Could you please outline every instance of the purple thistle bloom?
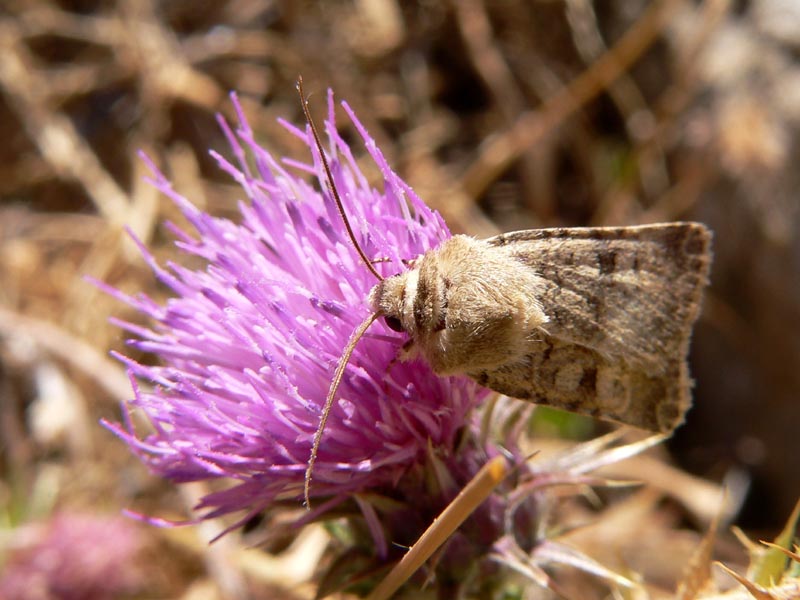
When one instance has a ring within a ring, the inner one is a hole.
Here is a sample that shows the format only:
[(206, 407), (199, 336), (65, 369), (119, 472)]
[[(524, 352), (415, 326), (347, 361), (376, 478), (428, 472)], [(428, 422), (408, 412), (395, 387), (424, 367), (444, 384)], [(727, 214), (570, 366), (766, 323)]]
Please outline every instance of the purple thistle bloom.
[(0, 573), (0, 598), (7, 600), (99, 600), (119, 598), (123, 595), (143, 591), (145, 580), (141, 553), (145, 546), (145, 541), (139, 530), (128, 520), (118, 517), (107, 517), (90, 514), (64, 512), (56, 515), (46, 523), (25, 526), (14, 530), (10, 551), (4, 565), (4, 572)]
[[(144, 295), (132, 297), (97, 281), (98, 286), (151, 318), (151, 328), (115, 321), (138, 337), (130, 345), (159, 356), (163, 364), (149, 367), (119, 355), (128, 366), (136, 396), (128, 405), (145, 413), (153, 428), (145, 436), (134, 430), (130, 417), (122, 424), (106, 423), (154, 472), (175, 482), (224, 479), (235, 483), (202, 498), (199, 520), (241, 511), (245, 514), (229, 530), (278, 502), (302, 503), (305, 471), (334, 370), (353, 332), (371, 312), (366, 299), (376, 282), (349, 239), (330, 193), (318, 191), (300, 176), (312, 176), (323, 191), (328, 185), (311, 133), (283, 124), (308, 146), (313, 163), (280, 162), (257, 144), (234, 95), (240, 125), (235, 132), (219, 120), (236, 158), (237, 166), (214, 154), (222, 169), (241, 185), (249, 201), (240, 203), (241, 223), (204, 214), (178, 193), (152, 164), (153, 184), (176, 203), (196, 231), (196, 238), (172, 225), (180, 250), (205, 260), (206, 268), (194, 270), (171, 263), (162, 268), (141, 243), (140, 250), (160, 281), (175, 293), (163, 306)], [(534, 405), (498, 400), (478, 420), (470, 414), (488, 392), (466, 377), (438, 378), (424, 362), (397, 362), (398, 351), (406, 339), (378, 320), (356, 346), (335, 399), (315, 467), (311, 496), (328, 499), (294, 524), (303, 524), (337, 506), (337, 514), (350, 517), (341, 560), (329, 563), (338, 583), (323, 575), (320, 596), (353, 583), (364, 592), (386, 562), (398, 559), (483, 465), (502, 451), (517, 467), (449, 539), (433, 565), (441, 597), (457, 596), (456, 590), (504, 590), (506, 572), (522, 573), (537, 585), (558, 588), (545, 569), (561, 564), (576, 566), (622, 587), (633, 584), (548, 535), (559, 495), (550, 492), (554, 487), (573, 486), (576, 494), (587, 485), (604, 485), (606, 480), (588, 475), (591, 470), (642, 451), (661, 437), (613, 448), (619, 436), (605, 436), (550, 459), (530, 462), (517, 445)], [(362, 249), (385, 277), (406, 269), (408, 261), (435, 247), (450, 235), (445, 225), (392, 170), (348, 106), (343, 104), (383, 177), (383, 192), (371, 188), (335, 127), (333, 97), (329, 93), (329, 114), (326, 124), (333, 177)], [(430, 577), (423, 573), (407, 584), (412, 590), (426, 586)], [(138, 387), (139, 380), (155, 384), (151, 390)]]
[[(128, 443), (153, 472), (177, 482), (230, 477), (236, 485), (205, 497), (198, 507), (206, 518), (246, 510), (245, 520), (277, 500), (300, 500), (313, 437), (335, 366), (353, 330), (371, 311), (365, 299), (376, 282), (350, 242), (329, 192), (310, 132), (284, 125), (308, 145), (313, 164), (279, 161), (256, 143), (236, 98), (232, 98), (240, 119), (235, 133), (220, 119), (236, 159), (237, 166), (214, 154), (220, 166), (240, 184), (249, 201), (240, 203), (241, 223), (206, 215), (173, 189), (167, 179), (153, 165), (153, 185), (172, 199), (195, 229), (197, 238), (173, 226), (181, 251), (205, 259), (207, 268), (195, 271), (173, 263), (162, 268), (140, 243), (143, 256), (160, 280), (176, 294), (163, 307), (144, 295), (131, 297), (100, 283), (102, 288), (150, 317), (155, 323), (150, 329), (119, 321), (120, 326), (140, 337), (130, 345), (159, 356), (164, 364), (150, 367), (121, 356), (133, 378), (156, 384), (147, 391), (134, 383), (135, 397), (129, 404), (145, 413), (155, 430), (142, 438), (131, 425), (105, 424)], [(430, 446), (445, 458), (453, 454), (458, 432), (485, 392), (467, 378), (438, 378), (424, 362), (401, 363), (394, 360), (405, 338), (377, 321), (357, 345), (334, 403), (314, 472), (312, 496), (333, 499), (316, 510), (321, 512), (358, 491), (394, 485), (411, 469), (426, 462)], [(360, 244), (382, 274), (391, 275), (406, 269), (406, 263), (451, 236), (446, 226), (389, 167), (381, 153), (347, 105), (343, 104), (383, 177), (383, 192), (372, 189), (356, 164), (350, 149), (336, 131), (331, 93), (326, 124), (333, 176)], [(320, 192), (299, 175), (311, 175), (325, 192)]]

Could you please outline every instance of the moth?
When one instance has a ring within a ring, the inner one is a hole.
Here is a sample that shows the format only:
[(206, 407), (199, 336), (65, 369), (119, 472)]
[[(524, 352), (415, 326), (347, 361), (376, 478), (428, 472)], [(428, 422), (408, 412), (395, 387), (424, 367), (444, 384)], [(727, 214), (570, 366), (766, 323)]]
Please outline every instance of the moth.
[(368, 300), (374, 312), (383, 316), (390, 328), (407, 333), (410, 340), (400, 359), (422, 356), (438, 375), (465, 374), (482, 385), (509, 396), (659, 432), (669, 432), (681, 423), (691, 401), (686, 357), (710, 263), (710, 231), (700, 223), (679, 222), (630, 227), (562, 228), (520, 231), (480, 240), (457, 234), (423, 255), (410, 270), (383, 280), (374, 287)]
[(702, 292), (708, 281), (711, 258), (711, 231), (700, 223), (680, 222), (624, 227), (555, 228), (512, 232), (481, 240), (462, 235), (453, 236), (411, 263), (409, 270), (383, 279), (354, 239), (303, 95), (301, 79), (298, 84), (303, 107), (326, 171), (328, 183), (352, 241), (365, 264), (379, 280), (367, 298), (373, 313), (355, 330), (337, 366), (315, 438), (305, 478), (305, 499), (308, 506), (311, 475), (327, 417), (348, 361), (359, 338), (377, 318), (383, 318), (389, 327), (408, 336), (399, 358), (405, 360), (422, 357), (439, 376), (464, 374), (484, 386), (508, 396), (658, 432), (670, 432), (682, 422), (691, 402), (691, 382), (686, 361), (692, 327), (698, 315)]

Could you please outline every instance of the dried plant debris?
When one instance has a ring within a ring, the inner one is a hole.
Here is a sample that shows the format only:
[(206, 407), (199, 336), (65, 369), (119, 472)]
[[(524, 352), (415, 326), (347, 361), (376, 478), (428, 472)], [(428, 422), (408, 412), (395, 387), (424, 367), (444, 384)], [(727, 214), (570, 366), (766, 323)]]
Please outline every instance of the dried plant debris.
[[(730, 523), (777, 532), (797, 499), (787, 474), (800, 472), (793, 422), (798, 422), (800, 212), (797, 203), (798, 76), (796, 12), (779, 0), (628, 3), (362, 0), (358, 2), (7, 0), (0, 12), (0, 408), (0, 579), (11, 571), (13, 549), (35, 528), (64, 514), (134, 514), (152, 523), (136, 530), (149, 541), (136, 562), (148, 574), (145, 589), (122, 585), (112, 593), (164, 597), (306, 597), (335, 589), (367, 594), (495, 452), (517, 461), (508, 477), (406, 584), (406, 589), (445, 596), (458, 586), (481, 598), (503, 581), (509, 597), (602, 597), (661, 598), (684, 594), (789, 597), (798, 575), (796, 549), (787, 537), (759, 547), (748, 564), (726, 531)], [(376, 269), (407, 268), (396, 247), (404, 239), (413, 254), (445, 239), (436, 216), (413, 201), (398, 215), (371, 205), (384, 193), (415, 193), (457, 233), (489, 238), (505, 231), (555, 227), (633, 226), (666, 221), (701, 221), (715, 232), (713, 277), (690, 345), (693, 406), (669, 447), (679, 460), (635, 437), (554, 443), (548, 436), (596, 437), (605, 426), (492, 396), (464, 379), (420, 385), (422, 365), (396, 362), (390, 369), (391, 404), (378, 401), (384, 387), (366, 368), (396, 356), (398, 335), (377, 323), (334, 409), (335, 425), (324, 437), (311, 517), (297, 503), (307, 457), (305, 436), (319, 424), (310, 388), (324, 389), (344, 335), (369, 307), (360, 304), (373, 282), (361, 278), (329, 205), (296, 214), (279, 201), (266, 206), (285, 215), (255, 215), (251, 197), (272, 195), (287, 171), (301, 184), (286, 185), (299, 201), (326, 188), (313, 178), (308, 139), (286, 124), (304, 122), (293, 84), (302, 73), (316, 122), (325, 121), (327, 88), (348, 101), (376, 146), (367, 145), (338, 103), (333, 110), (340, 132), (322, 132), (323, 143), (338, 157), (343, 188), (363, 194), (353, 205), (381, 225), (360, 231), (377, 253)], [(284, 429), (267, 441), (264, 422), (247, 410), (252, 382), (266, 380), (264, 342), (275, 352), (296, 351), (297, 359), (271, 361), (273, 376), (289, 365), (303, 366), (279, 392), (291, 410), (274, 412)], [(159, 404), (155, 428), (140, 410), (120, 411), (119, 402), (155, 402), (177, 386), (198, 408), (173, 430), (174, 406)], [(258, 317), (242, 317), (241, 309), (263, 289), (265, 273), (291, 300), (266, 294), (273, 308)], [(293, 250), (278, 223), (314, 237), (315, 267)], [(128, 446), (97, 424), (116, 422), (163, 480), (131, 458)], [(740, 480), (711, 541), (720, 481)], [(233, 90), (249, 125), (236, 145), (217, 117), (238, 124)], [(203, 369), (189, 372), (162, 359), (210, 358)], [(204, 245), (192, 231), (192, 217), (222, 237)], [(254, 181), (266, 157), (272, 155), (276, 181)], [(294, 264), (263, 272), (260, 258), (270, 253)], [(191, 302), (175, 300), (182, 276), (193, 278)], [(711, 555), (740, 575), (741, 584), (715, 566), (706, 580)], [(127, 369), (156, 376), (134, 390)], [(153, 187), (142, 150), (164, 174)], [(302, 267), (308, 274), (292, 291), (287, 273)], [(267, 335), (263, 324), (281, 322), (284, 339)], [(86, 282), (87, 276), (119, 291), (111, 297)], [(336, 289), (342, 302), (320, 302), (322, 289)], [(120, 323), (147, 341), (126, 344)], [(193, 528), (153, 527), (202, 517)], [(271, 248), (257, 240), (263, 231), (275, 233)], [(171, 201), (169, 195), (188, 197), (195, 208)], [(356, 489), (355, 481), (380, 484), (380, 489)], [(348, 328), (329, 325), (342, 314)], [(173, 344), (179, 332), (190, 346)]]

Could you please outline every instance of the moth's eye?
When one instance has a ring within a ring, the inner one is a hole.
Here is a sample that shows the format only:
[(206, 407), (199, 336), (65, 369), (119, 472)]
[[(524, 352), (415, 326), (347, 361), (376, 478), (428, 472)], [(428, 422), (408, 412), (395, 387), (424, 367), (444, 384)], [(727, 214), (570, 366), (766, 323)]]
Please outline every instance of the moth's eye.
[(404, 328), (401, 322), (397, 317), (391, 316), (386, 316), (384, 320), (387, 326), (394, 331), (399, 332), (404, 332)]

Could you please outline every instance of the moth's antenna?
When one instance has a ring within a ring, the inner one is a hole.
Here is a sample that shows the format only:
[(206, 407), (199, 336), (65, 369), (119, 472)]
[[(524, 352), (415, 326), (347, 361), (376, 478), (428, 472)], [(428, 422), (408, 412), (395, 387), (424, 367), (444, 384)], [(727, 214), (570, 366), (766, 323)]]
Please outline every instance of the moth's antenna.
[(382, 315), (382, 311), (376, 311), (367, 317), (354, 331), (338, 363), (327, 395), (320, 422), (314, 436), (311, 453), (305, 474), (304, 487), (304, 496), (306, 509), (310, 510), (310, 487), (313, 468), (315, 464), (323, 433), (335, 396), (344, 374), (345, 369), (357, 343), (372, 323)]
[(303, 81), (300, 75), (297, 81), (297, 89), (300, 96), (302, 108), (306, 119), (310, 127), (326, 173), (327, 182), (329, 190), (333, 196), (339, 213), (352, 243), (364, 263), (373, 275), (380, 281), (384, 279), (377, 271), (372, 263), (367, 257), (356, 239), (346, 214), (339, 194), (334, 182), (328, 161), (322, 147), (318, 133), (310, 113), (305, 93), (303, 87)]

